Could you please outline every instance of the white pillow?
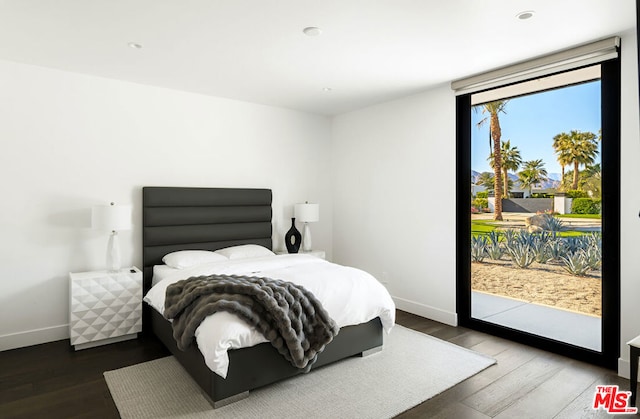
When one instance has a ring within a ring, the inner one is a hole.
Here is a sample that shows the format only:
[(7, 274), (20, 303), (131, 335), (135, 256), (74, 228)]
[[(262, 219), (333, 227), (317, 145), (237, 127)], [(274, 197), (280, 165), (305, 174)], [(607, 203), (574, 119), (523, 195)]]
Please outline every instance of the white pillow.
[(228, 258), (229, 259), (238, 259), (253, 258), (269, 256), (275, 256), (275, 253), (268, 249), (262, 246), (253, 244), (244, 245), (234, 246), (217, 250), (215, 252)]
[(184, 269), (207, 263), (224, 261), (228, 261), (228, 258), (221, 254), (212, 251), (200, 250), (184, 250), (170, 253), (164, 256), (161, 260), (168, 266), (178, 269)]

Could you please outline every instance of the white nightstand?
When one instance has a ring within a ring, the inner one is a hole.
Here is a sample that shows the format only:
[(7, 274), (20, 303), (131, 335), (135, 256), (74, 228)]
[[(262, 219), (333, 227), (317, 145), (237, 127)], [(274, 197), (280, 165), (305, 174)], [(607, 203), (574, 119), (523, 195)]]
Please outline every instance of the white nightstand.
[(326, 255), (324, 250), (314, 250), (307, 252), (301, 251), (300, 254), (302, 254), (314, 256), (322, 259), (326, 259)]
[[(314, 256), (322, 259), (326, 259), (326, 254), (324, 250), (313, 250), (309, 252), (299, 251), (300, 252), (297, 254), (301, 254)], [(275, 253), (279, 255), (288, 254), (290, 254), (285, 250), (281, 251), (276, 251)]]
[(132, 267), (113, 272), (105, 271), (70, 273), (70, 316), (69, 327), (71, 344), (77, 350), (136, 338), (138, 332), (142, 331), (142, 273), (138, 268)]

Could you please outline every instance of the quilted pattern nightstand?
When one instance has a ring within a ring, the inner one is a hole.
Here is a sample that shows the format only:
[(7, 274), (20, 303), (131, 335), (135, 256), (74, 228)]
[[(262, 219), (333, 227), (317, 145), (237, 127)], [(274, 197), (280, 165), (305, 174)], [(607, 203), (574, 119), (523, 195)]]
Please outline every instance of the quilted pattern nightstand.
[(142, 272), (136, 267), (119, 270), (115, 272), (101, 271), (74, 273), (70, 273), (70, 316), (69, 327), (71, 344), (78, 350), (135, 338), (142, 329)]

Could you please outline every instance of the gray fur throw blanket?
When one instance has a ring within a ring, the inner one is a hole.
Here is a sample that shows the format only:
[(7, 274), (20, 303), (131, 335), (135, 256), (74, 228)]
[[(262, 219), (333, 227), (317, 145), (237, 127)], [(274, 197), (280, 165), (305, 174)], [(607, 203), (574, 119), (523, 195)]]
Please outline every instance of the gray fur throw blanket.
[(184, 350), (191, 345), (194, 340), (195, 330), (206, 317), (218, 311), (225, 311), (235, 314), (257, 329), (294, 367), (308, 371), (316, 360), (317, 356), (340, 330), (314, 295), (303, 287), (289, 282), (267, 278), (229, 275), (210, 275), (189, 278), (175, 283), (167, 287), (164, 314), (167, 319), (173, 319), (173, 334), (179, 349)]

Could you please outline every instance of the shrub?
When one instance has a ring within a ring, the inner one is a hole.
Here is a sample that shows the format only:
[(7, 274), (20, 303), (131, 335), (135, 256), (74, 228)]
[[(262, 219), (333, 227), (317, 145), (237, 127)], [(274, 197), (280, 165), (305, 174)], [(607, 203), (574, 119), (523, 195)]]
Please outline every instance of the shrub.
[(480, 191), (476, 193), (476, 198), (488, 198), (488, 191)]
[(599, 214), (601, 201), (596, 199), (586, 198), (574, 198), (572, 204), (572, 213), (577, 214)]
[(476, 208), (481, 210), (487, 208), (488, 208), (488, 199), (486, 198), (476, 197), (472, 202), (472, 206)]
[(584, 191), (580, 190), (569, 190), (565, 192), (565, 196), (569, 198), (589, 198), (588, 194)]

